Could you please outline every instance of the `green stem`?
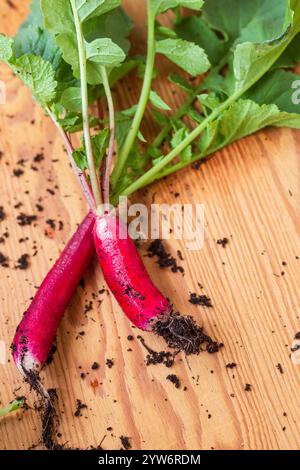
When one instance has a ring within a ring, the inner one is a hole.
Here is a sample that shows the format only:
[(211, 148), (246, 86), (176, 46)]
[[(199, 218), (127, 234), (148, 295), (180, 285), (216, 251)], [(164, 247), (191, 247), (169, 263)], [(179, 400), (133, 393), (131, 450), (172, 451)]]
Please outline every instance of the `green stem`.
[(81, 86), (83, 128), (85, 145), (91, 185), (95, 200), (97, 206), (101, 204), (101, 196), (99, 187), (99, 183), (96, 170), (93, 153), (89, 122), (88, 105), (88, 98), (87, 75), (86, 69), (87, 67), (86, 52), (85, 48), (81, 22), (79, 16), (76, 5), (76, 0), (70, 0), (73, 13), (76, 32), (78, 47), (80, 72)]
[(153, 11), (153, 6), (151, 2), (153, 0), (147, 0), (148, 33), (148, 37), (147, 42), (148, 46), (147, 59), (143, 85), (140, 98), (132, 124), (132, 125), (124, 144), (119, 154), (118, 159), (111, 178), (112, 187), (115, 188), (118, 181), (121, 175), (129, 155), (138, 133), (149, 99), (151, 88), (155, 58), (155, 15)]
[(106, 69), (103, 65), (101, 68), (101, 74), (104, 88), (107, 100), (109, 113), (110, 133), (110, 141), (107, 156), (104, 167), (103, 174), (103, 198), (105, 204), (109, 204), (110, 186), (110, 177), (113, 159), (115, 146), (115, 115), (113, 99), (111, 91), (108, 77)]

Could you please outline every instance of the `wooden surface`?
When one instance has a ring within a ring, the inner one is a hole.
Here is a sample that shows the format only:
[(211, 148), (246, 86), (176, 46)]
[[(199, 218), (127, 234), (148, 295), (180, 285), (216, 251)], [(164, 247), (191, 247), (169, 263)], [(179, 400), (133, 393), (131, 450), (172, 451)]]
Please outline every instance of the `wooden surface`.
[[(199, 323), (203, 323), (207, 332), (225, 344), (225, 348), (217, 355), (205, 354), (177, 362), (174, 371), (183, 383), (179, 391), (166, 378), (169, 370), (161, 366), (149, 367), (144, 366), (145, 351), (137, 339), (129, 343), (127, 335), (137, 336), (111, 296), (104, 294), (94, 301), (92, 310), (84, 315), (85, 305), (104, 284), (96, 259), (86, 276), (85, 289), (79, 288), (63, 320), (58, 337), (58, 349), (53, 362), (43, 373), (44, 383), (58, 389), (63, 440), (82, 448), (98, 444), (106, 436), (102, 446), (107, 449), (119, 449), (121, 435), (130, 436), (133, 449), (299, 449), (300, 421), (300, 369), (290, 361), (290, 347), (295, 333), (300, 330), (300, 310), (299, 291), (300, 271), (299, 220), (300, 134), (290, 130), (267, 130), (237, 143), (220, 152), (198, 171), (188, 169), (150, 188), (146, 199), (149, 204), (155, 191), (157, 202), (179, 203), (200, 202), (205, 204), (205, 246), (200, 252), (188, 252), (181, 242), (170, 240), (167, 247), (173, 254), (180, 248), (184, 256), (185, 277), (160, 271), (153, 260), (146, 259), (147, 266), (163, 290), (181, 311), (193, 314)], [(6, 220), (0, 223), (0, 236), (8, 229), (9, 237), (0, 248), (10, 259), (10, 269), (0, 268), (0, 290), (1, 340), (6, 342), (7, 364), (0, 366), (0, 400), (4, 404), (11, 400), (14, 393), (28, 395), (30, 405), (34, 402), (10, 358), (9, 346), (15, 329), (31, 297), (86, 211), (76, 182), (68, 166), (61, 142), (54, 128), (32, 100), (29, 93), (5, 67), (1, 66), (1, 79), (7, 84), (7, 104), (0, 107), (0, 178), (1, 204), (7, 214)], [(25, 449), (38, 441), (41, 426), (37, 414), (31, 409), (0, 421), (0, 449)], [(4, 0), (0, 0), (0, 31), (13, 35), (28, 10), (28, 1), (13, 1), (14, 9)], [(214, 310), (188, 304), (189, 292), (199, 292), (198, 281), (204, 286), (203, 291), (212, 298)], [(115, 96), (119, 108), (135, 103), (139, 89), (129, 90), (126, 84), (116, 89)], [(137, 22), (136, 35), (144, 37), (144, 15), (139, 2), (127, 1), (126, 6)], [(20, 227), (15, 220), (21, 210), (39, 216), (36, 226)], [(155, 87), (173, 107), (178, 104), (179, 96), (173, 97), (164, 77)], [(24, 252), (31, 255), (30, 269), (23, 271), (14, 269), (15, 262)], [(80, 418), (73, 417), (77, 397), (89, 406)], [(46, 222), (50, 218), (64, 221), (63, 230), (48, 231)], [(31, 169), (33, 157), (42, 150), (46, 159), (38, 164), (39, 172)], [(145, 333), (148, 344), (159, 350), (164, 347), (163, 342)], [(25, 159), (23, 175), (18, 179), (12, 173), (20, 159)], [(225, 236), (231, 240), (225, 250), (215, 241)], [(40, 198), (45, 210), (37, 214), (36, 206)], [(110, 369), (104, 365), (112, 357), (116, 365)], [(238, 363), (235, 370), (225, 368), (228, 362)], [(101, 368), (92, 372), (91, 365), (96, 360)], [(252, 385), (252, 392), (244, 392), (246, 382)], [(180, 192), (180, 197), (175, 199), (171, 191)], [(13, 207), (19, 202), (24, 203), (20, 210)], [(83, 381), (80, 372), (90, 372)], [(86, 336), (78, 338), (78, 333), (83, 330)], [(24, 243), (17, 242), (23, 237), (29, 237)], [(283, 374), (275, 366), (282, 364)]]

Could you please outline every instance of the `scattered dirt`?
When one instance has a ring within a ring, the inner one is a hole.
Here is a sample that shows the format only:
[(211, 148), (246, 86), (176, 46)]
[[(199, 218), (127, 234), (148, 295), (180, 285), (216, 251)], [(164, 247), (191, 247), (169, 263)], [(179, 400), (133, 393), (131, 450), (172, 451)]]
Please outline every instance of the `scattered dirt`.
[(173, 374), (171, 374), (166, 377), (167, 381), (168, 380), (175, 385), (175, 388), (179, 389), (181, 384), (180, 385), (180, 381), (177, 375)]
[(26, 214), (21, 212), (17, 217), (18, 224), (21, 226), (26, 226), (30, 225), (37, 220), (37, 216), (35, 215), (26, 215)]
[(82, 416), (81, 412), (83, 409), (87, 409), (87, 405), (83, 403), (82, 402), (80, 399), (77, 399), (76, 402), (76, 409), (74, 413), (74, 416), (79, 417), (81, 417)]
[(184, 274), (184, 269), (183, 267), (178, 265), (176, 260), (171, 254), (167, 252), (161, 240), (157, 239), (152, 242), (148, 248), (147, 252), (149, 257), (154, 257), (155, 255), (158, 259), (157, 263), (159, 264), (160, 268), (164, 269), (165, 268), (170, 268), (172, 272), (176, 273), (179, 272), (183, 274)]
[(5, 214), (3, 206), (0, 206), (0, 222), (4, 220), (6, 218), (6, 214)]
[(207, 296), (203, 294), (201, 295), (199, 295), (195, 293), (190, 293), (190, 297), (189, 301), (191, 304), (205, 307), (209, 308), (213, 308), (212, 302), (210, 298)]
[(225, 237), (224, 238), (217, 240), (217, 244), (223, 246), (221, 247), (226, 248), (227, 244), (229, 243), (229, 239)]
[(16, 269), (25, 270), (29, 267), (29, 255), (27, 254), (23, 254), (17, 261), (17, 263), (15, 267)]

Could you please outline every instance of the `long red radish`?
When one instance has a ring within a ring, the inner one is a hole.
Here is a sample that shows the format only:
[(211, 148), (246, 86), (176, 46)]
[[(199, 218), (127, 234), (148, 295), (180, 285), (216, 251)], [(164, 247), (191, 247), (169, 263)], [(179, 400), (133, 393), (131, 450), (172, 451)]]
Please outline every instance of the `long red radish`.
[(170, 316), (171, 310), (170, 304), (154, 285), (149, 276), (141, 259), (134, 243), (128, 233), (127, 227), (123, 223), (118, 217), (111, 213), (97, 216), (94, 231), (94, 237), (95, 245), (98, 257), (104, 276), (109, 287), (121, 307), (127, 316), (134, 325), (143, 330), (151, 330), (157, 321), (167, 321)]
[(90, 212), (83, 221), (63, 251), (58, 260), (44, 280), (18, 327), (12, 344), (13, 358), (20, 372), (26, 377), (39, 372), (47, 359), (64, 312), (69, 303), (72, 296), (91, 260), (94, 253), (94, 246), (92, 234), (95, 221), (94, 213)]

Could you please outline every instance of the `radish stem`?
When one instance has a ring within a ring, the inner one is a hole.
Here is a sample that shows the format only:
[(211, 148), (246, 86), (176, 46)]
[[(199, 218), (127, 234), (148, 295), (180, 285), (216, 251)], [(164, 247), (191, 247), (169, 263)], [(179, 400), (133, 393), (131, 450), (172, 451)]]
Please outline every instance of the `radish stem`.
[(105, 204), (109, 204), (110, 186), (110, 177), (115, 147), (115, 115), (113, 99), (109, 83), (108, 75), (105, 67), (103, 65), (101, 68), (101, 72), (103, 83), (103, 85), (107, 99), (108, 106), (109, 112), (110, 136), (110, 140), (107, 154), (107, 158), (105, 160), (103, 170), (103, 183), (102, 187), (103, 193), (103, 199)]
[(70, 0), (73, 13), (76, 32), (78, 48), (80, 70), (81, 88), (82, 110), (83, 126), (85, 145), (91, 183), (91, 185), (97, 207), (102, 203), (99, 187), (99, 184), (93, 153), (89, 122), (88, 105), (87, 71), (86, 70), (87, 66), (86, 53), (81, 23), (77, 9), (76, 2), (75, 0)]
[(66, 133), (59, 124), (57, 120), (54, 115), (48, 107), (46, 109), (51, 119), (58, 130), (64, 142), (67, 153), (73, 170), (77, 178), (86, 200), (91, 210), (95, 212), (95, 201), (89, 185), (84, 174), (77, 166), (74, 160), (73, 155), (74, 150), (70, 141)]
[(151, 87), (155, 57), (155, 15), (153, 11), (152, 0), (147, 0), (148, 33), (148, 38), (147, 42), (148, 46), (147, 60), (146, 65), (144, 80), (139, 102), (135, 114), (130, 131), (120, 152), (111, 179), (111, 184), (114, 189), (121, 175), (139, 130), (149, 99)]

